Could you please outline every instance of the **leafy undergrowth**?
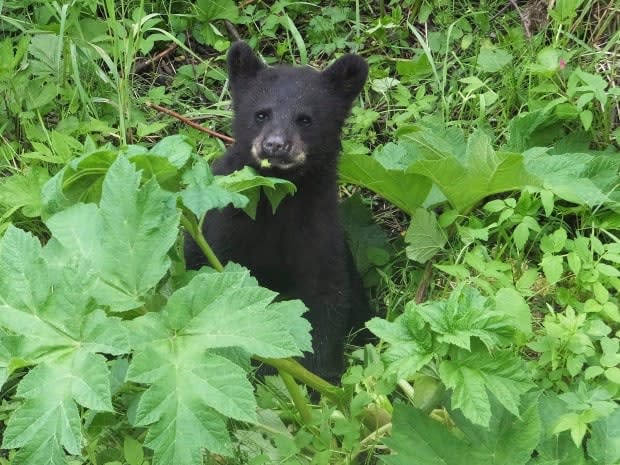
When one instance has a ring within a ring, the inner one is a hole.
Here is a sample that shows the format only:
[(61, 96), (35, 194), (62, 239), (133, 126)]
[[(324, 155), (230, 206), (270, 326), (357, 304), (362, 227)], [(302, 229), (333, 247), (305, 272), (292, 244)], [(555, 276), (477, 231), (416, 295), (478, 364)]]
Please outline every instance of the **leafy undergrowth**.
[[(3, 135), (0, 147), (0, 302), (1, 464), (314, 464), (383, 463), (393, 464), (620, 465), (620, 169), (617, 72), (618, 48), (617, 7), (610, 1), (558, 0), (550, 5), (533, 0), (516, 9), (505, 2), (332, 2), (322, 5), (283, 2), (103, 2), (79, 0), (67, 4), (32, 0), (0, 3), (0, 127)], [(370, 81), (346, 131), (340, 172), (344, 187), (343, 215), (351, 248), (377, 311), (367, 325), (376, 343), (351, 349), (341, 388), (327, 384), (292, 360), (312, 347), (302, 302), (278, 300), (275, 293), (259, 286), (247, 270), (232, 264), (222, 267), (199, 232), (206, 211), (231, 204), (253, 216), (259, 195), (266, 195), (275, 207), (296, 189), (292, 183), (244, 170), (225, 177), (212, 175), (207, 162), (224, 150), (224, 143), (154, 112), (154, 104), (167, 106), (225, 133), (230, 117), (222, 57), (229, 44), (224, 19), (271, 62), (323, 64), (345, 51), (359, 52), (370, 62)], [(195, 238), (212, 265), (195, 272), (184, 270), (181, 228)], [(273, 366), (281, 376), (254, 377), (258, 362)]]

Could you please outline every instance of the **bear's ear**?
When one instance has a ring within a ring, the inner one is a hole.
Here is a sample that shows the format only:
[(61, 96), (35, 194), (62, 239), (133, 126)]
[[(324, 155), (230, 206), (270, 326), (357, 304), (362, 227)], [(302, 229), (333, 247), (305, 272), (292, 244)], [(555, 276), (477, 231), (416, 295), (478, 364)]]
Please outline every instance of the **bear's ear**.
[(227, 55), (227, 65), (229, 78), (233, 92), (237, 84), (242, 81), (255, 77), (258, 72), (265, 67), (261, 60), (256, 56), (248, 44), (242, 41), (236, 41), (230, 48)]
[(361, 91), (367, 78), (368, 72), (368, 66), (365, 60), (360, 56), (351, 54), (347, 54), (338, 59), (330, 66), (322, 72), (322, 76), (326, 81), (330, 85), (340, 94), (352, 101)]

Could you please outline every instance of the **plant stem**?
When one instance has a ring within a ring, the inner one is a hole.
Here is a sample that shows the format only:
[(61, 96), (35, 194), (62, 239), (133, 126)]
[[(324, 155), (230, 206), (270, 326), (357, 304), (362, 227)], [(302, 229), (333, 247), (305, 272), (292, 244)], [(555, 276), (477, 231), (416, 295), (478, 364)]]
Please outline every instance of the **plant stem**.
[(323, 395), (334, 401), (340, 407), (343, 405), (347, 395), (343, 389), (333, 385), (305, 368), (298, 362), (290, 358), (284, 359), (279, 359), (265, 358), (254, 356), (255, 359), (271, 366), (289, 375)]
[[(343, 390), (333, 385), (311, 372), (307, 370), (299, 363), (291, 359), (265, 359), (258, 357), (253, 357), (262, 362), (270, 365), (277, 369), (293, 401), (301, 416), (302, 420), (305, 424), (309, 423), (312, 419), (312, 415), (295, 382), (296, 379), (335, 401), (338, 405), (342, 404), (345, 398), (345, 394)], [(200, 248), (211, 265), (216, 271), (220, 272), (224, 269), (221, 263), (205, 239), (199, 226), (192, 216), (188, 217), (184, 212), (181, 216), (180, 221), (185, 229)]]
[(290, 374), (280, 369), (279, 374), (283, 381), (290, 395), (295, 406), (300, 414), (303, 424), (307, 425), (311, 423), (312, 419), (312, 414), (299, 388), (294, 379)]
[(205, 239), (199, 226), (193, 219), (189, 219), (183, 212), (180, 219), (181, 223), (186, 230), (191, 236), (204, 254), (210, 264), (216, 271), (220, 272), (225, 269)]

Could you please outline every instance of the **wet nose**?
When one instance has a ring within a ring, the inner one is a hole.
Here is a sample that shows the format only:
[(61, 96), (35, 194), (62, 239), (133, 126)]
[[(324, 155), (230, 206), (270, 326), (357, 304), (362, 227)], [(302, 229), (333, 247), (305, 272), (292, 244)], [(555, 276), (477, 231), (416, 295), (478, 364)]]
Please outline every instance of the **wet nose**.
[(290, 142), (286, 141), (283, 136), (277, 135), (272, 135), (265, 138), (262, 143), (262, 149), (264, 154), (271, 157), (279, 157), (288, 155), (290, 150), (291, 146)]

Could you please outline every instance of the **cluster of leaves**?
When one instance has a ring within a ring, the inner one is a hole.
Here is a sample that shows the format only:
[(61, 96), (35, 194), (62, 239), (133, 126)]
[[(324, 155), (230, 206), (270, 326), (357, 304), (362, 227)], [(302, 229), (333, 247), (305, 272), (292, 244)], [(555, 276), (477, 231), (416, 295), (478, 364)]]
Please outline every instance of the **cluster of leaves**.
[[(248, 376), (251, 355), (269, 358), (296, 356), (311, 349), (308, 323), (300, 317), (306, 310), (300, 301), (273, 302), (277, 294), (258, 286), (247, 270), (233, 265), (218, 273), (204, 269), (200, 272), (170, 275), (170, 251), (177, 239), (180, 216), (226, 205), (250, 206), (261, 186), (268, 186), (276, 203), (293, 185), (243, 172), (216, 181), (203, 161), (191, 156), (191, 148), (176, 136), (160, 141), (150, 152), (135, 146), (121, 151), (109, 149), (95, 150), (63, 169), (42, 188), (48, 217), (44, 220), (51, 236), (44, 247), (31, 234), (10, 225), (0, 242), (0, 304), (1, 383), (9, 382), (22, 402), (14, 405), (3, 435), (2, 448), (19, 449), (11, 464), (66, 463), (65, 453), (80, 457), (84, 440), (83, 423), (87, 415), (96, 428), (120, 422), (147, 433), (143, 444), (152, 449), (157, 463), (191, 464), (200, 462), (204, 449), (224, 455), (233, 453), (225, 422), (226, 417), (257, 424), (255, 397)], [(182, 180), (184, 188), (177, 187), (178, 194), (164, 189), (159, 184)], [(177, 205), (186, 207), (183, 214)]]

